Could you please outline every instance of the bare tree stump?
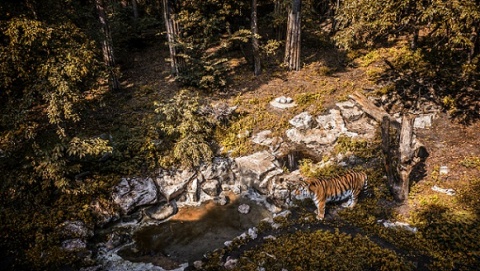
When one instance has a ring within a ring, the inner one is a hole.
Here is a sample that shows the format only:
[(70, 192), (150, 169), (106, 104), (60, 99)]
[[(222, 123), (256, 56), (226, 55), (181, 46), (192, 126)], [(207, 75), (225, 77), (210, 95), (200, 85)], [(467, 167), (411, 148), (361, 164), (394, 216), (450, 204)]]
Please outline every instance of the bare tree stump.
[[(401, 124), (397, 121), (384, 110), (376, 106), (361, 93), (356, 92), (349, 96), (360, 106), (363, 111), (376, 120), (381, 123), (382, 141), (382, 148), (384, 156), (384, 164), (388, 181), (388, 185), (396, 201), (400, 202), (404, 202), (408, 197), (410, 181), (410, 175), (413, 169), (421, 159), (418, 157), (420, 152), (426, 152), (425, 150), (421, 151), (420, 149), (425, 147), (417, 142), (415, 144), (413, 129), (414, 118), (412, 116), (404, 115)], [(390, 132), (392, 126), (396, 134), (394, 143), (392, 142)]]
[(416, 159), (414, 159), (415, 149), (414, 151), (413, 132), (413, 128), (414, 118), (410, 116), (404, 115), (402, 118), (402, 124), (400, 133), (399, 148), (399, 162), (397, 168), (400, 177), (398, 185), (395, 187), (397, 198), (398, 200), (403, 202), (408, 198), (409, 188), (409, 177), (411, 172), (413, 168), (416, 163)]
[(393, 189), (399, 181), (398, 180), (398, 175), (396, 174), (396, 170), (394, 150), (391, 145), (390, 124), (390, 119), (388, 116), (384, 116), (381, 125), (382, 149), (384, 156), (384, 166), (386, 171), (387, 179), (387, 184), (393, 194), (395, 195), (395, 190)]

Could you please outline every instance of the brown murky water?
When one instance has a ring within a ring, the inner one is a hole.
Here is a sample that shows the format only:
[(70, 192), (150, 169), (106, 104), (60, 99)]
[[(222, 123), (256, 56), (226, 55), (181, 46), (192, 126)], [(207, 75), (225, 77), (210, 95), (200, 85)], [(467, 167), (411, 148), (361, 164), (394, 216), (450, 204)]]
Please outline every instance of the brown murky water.
[[(177, 214), (170, 220), (159, 225), (147, 227), (137, 232), (134, 237), (138, 252), (132, 253), (125, 252), (121, 253), (123, 257), (131, 261), (148, 261), (166, 268), (171, 268), (177, 263), (191, 262), (202, 259), (203, 255), (208, 252), (223, 247), (225, 242), (230, 240), (258, 224), (263, 218), (272, 217), (271, 213), (263, 206), (246, 198), (229, 195), (230, 203), (224, 206), (220, 206), (210, 202), (198, 207), (189, 207), (181, 208)], [(238, 206), (245, 203), (251, 206), (249, 214), (242, 214), (238, 212)]]

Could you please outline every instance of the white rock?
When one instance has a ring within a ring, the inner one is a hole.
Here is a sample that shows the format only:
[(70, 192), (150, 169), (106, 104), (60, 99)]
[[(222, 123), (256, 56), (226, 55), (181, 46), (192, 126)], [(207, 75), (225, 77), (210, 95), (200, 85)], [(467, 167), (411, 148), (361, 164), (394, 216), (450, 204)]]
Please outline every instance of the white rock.
[(87, 246), (86, 242), (78, 238), (74, 239), (72, 239), (66, 240), (62, 242), (62, 248), (69, 251), (73, 251), (77, 250), (86, 249), (86, 245)]
[(242, 204), (238, 206), (238, 212), (244, 214), (248, 214), (250, 211), (250, 206), (246, 204)]
[(432, 126), (433, 115), (431, 114), (427, 114), (429, 115), (421, 115), (415, 118), (413, 126), (415, 127), (413, 128), (422, 128), (420, 129), (428, 128)]
[(435, 185), (431, 188), (434, 191), (446, 194), (450, 196), (452, 196), (456, 194), (455, 190), (451, 189), (447, 189), (441, 188)]
[(296, 106), (296, 103), (294, 103), (293, 99), (289, 97), (282, 96), (276, 98), (270, 102), (270, 105), (276, 108), (282, 109), (289, 108)]
[(156, 203), (157, 199), (157, 188), (155, 184), (151, 178), (123, 178), (118, 185), (114, 187), (113, 194), (112, 193), (113, 200), (122, 210), (126, 214), (133, 210), (135, 208), (139, 206), (151, 204)]
[(228, 256), (224, 265), (224, 268), (229, 269), (227, 270), (233, 269), (235, 268), (238, 262), (238, 259), (234, 259), (229, 256), (229, 258)]
[(249, 235), (251, 239), (256, 239), (258, 236), (258, 229), (255, 227), (251, 228), (248, 231), (248, 235)]
[(342, 115), (345, 120), (350, 122), (353, 121), (360, 119), (365, 114), (362, 110), (358, 108), (354, 102), (350, 100), (342, 102), (336, 103), (336, 105), (340, 110)]
[(439, 174), (442, 175), (447, 175), (449, 172), (449, 170), (447, 166), (441, 166), (439, 170)]
[(290, 124), (296, 128), (301, 130), (310, 129), (315, 125), (315, 122), (312, 116), (307, 112), (302, 112), (294, 117), (290, 120), (289, 121)]
[(404, 222), (400, 222), (396, 221), (397, 222), (393, 222), (386, 220), (379, 220), (376, 222), (383, 224), (384, 227), (391, 228), (402, 228), (409, 231), (413, 233), (416, 233), (418, 228), (410, 226), (409, 224)]

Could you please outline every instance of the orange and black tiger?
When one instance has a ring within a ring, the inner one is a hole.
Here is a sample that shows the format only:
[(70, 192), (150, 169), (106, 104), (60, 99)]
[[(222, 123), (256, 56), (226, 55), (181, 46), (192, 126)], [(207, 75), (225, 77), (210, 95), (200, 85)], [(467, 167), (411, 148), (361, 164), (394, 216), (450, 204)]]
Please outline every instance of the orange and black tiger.
[(358, 200), (360, 193), (367, 188), (367, 175), (362, 172), (350, 171), (344, 175), (338, 177), (327, 179), (310, 178), (300, 179), (300, 185), (295, 190), (296, 195), (302, 194), (304, 196), (311, 197), (317, 208), (317, 219), (322, 220), (325, 214), (325, 203), (330, 202), (348, 200), (341, 206), (353, 208)]

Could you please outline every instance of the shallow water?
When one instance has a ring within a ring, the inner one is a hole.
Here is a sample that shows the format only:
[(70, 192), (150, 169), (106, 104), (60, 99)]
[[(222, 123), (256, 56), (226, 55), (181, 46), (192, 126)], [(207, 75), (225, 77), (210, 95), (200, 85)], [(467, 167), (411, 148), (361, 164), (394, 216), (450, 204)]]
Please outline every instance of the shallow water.
[[(225, 241), (231, 240), (242, 233), (255, 226), (263, 219), (273, 215), (262, 205), (258, 203), (242, 197), (234, 198), (230, 197), (231, 202), (224, 206), (220, 206), (210, 202), (198, 207), (187, 207), (180, 209), (178, 213), (170, 220), (159, 225), (143, 228), (134, 235), (138, 252), (132, 253), (123, 252), (123, 257), (131, 261), (146, 260), (159, 265), (163, 262), (171, 262), (180, 263), (191, 262), (202, 259), (204, 254), (215, 249), (224, 247)], [(249, 214), (242, 214), (238, 212), (237, 207), (243, 203), (247, 204), (251, 207)], [(164, 258), (164, 261), (159, 261), (159, 257)], [(150, 261), (145, 258), (151, 257)]]

